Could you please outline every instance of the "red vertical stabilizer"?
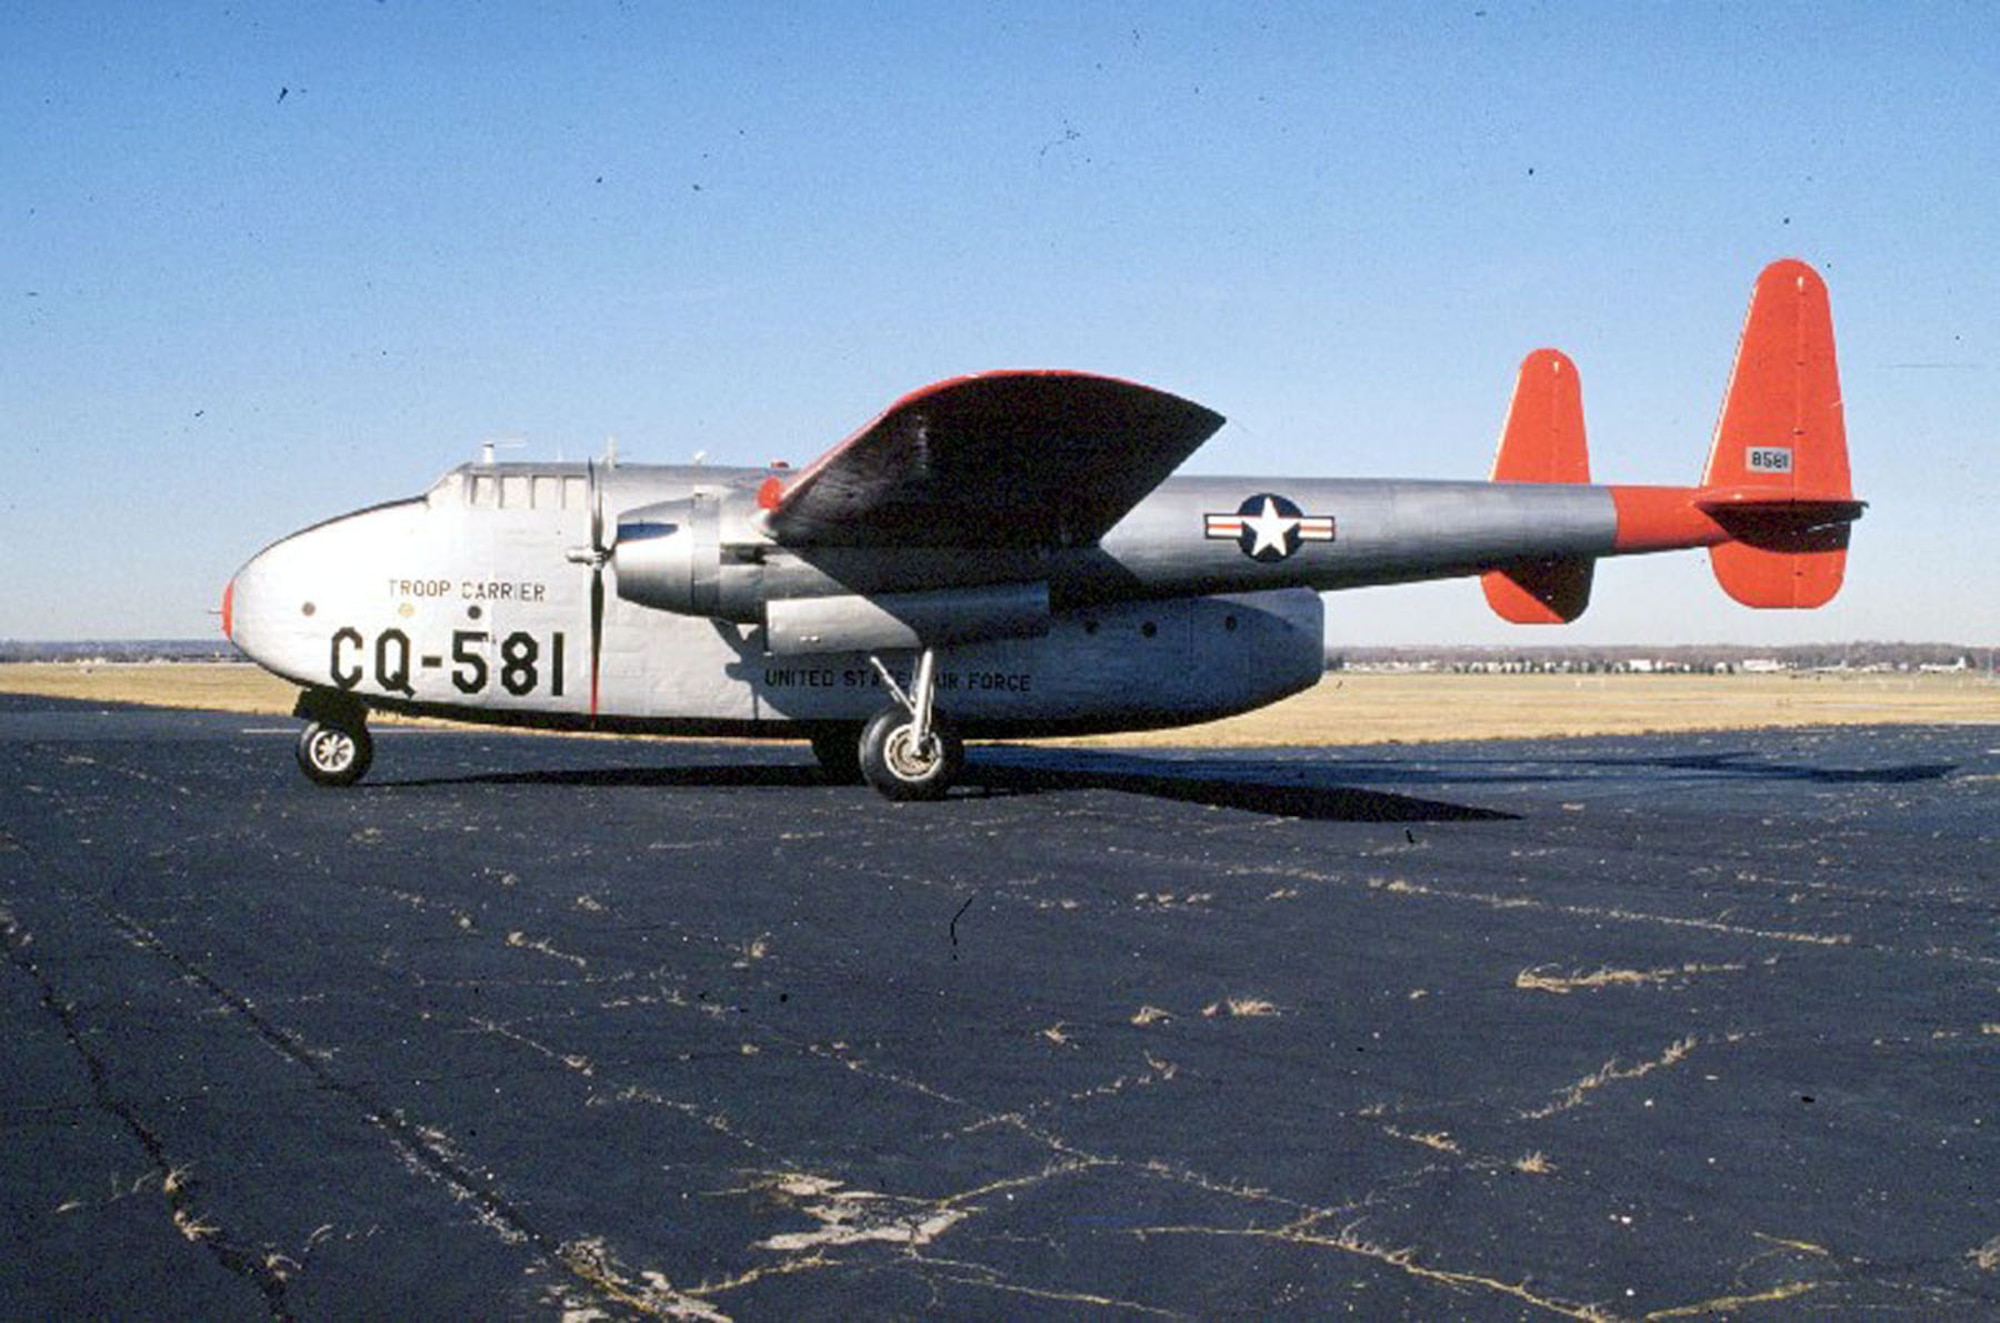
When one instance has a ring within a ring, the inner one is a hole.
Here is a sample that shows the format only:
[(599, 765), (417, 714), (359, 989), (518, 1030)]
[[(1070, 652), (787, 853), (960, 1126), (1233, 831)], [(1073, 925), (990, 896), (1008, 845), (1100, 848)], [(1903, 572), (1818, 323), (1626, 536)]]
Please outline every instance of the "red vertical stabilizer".
[[(1543, 349), (1532, 352), (1522, 363), (1491, 477), (1497, 482), (1588, 483), (1589, 469), (1579, 376), (1573, 362), (1559, 350)], [(1514, 564), (1482, 574), (1481, 585), (1490, 606), (1505, 619), (1520, 624), (1558, 624), (1576, 620), (1588, 605), (1594, 562), (1586, 557), (1561, 557)]]
[(1832, 599), (1842, 583), (1850, 523), (1860, 511), (1853, 499), (1828, 293), (1822, 278), (1802, 261), (1783, 260), (1766, 267), (1757, 282), (1696, 504), (1732, 537), (1709, 548), (1715, 574), (1730, 597), (1753, 607), (1810, 608)]

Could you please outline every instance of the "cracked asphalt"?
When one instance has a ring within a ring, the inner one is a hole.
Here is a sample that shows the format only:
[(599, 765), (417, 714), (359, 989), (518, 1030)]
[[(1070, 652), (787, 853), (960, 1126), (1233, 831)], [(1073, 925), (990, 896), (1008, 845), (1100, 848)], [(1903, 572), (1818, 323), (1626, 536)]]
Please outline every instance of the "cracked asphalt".
[(313, 789), (291, 767), (291, 723), (0, 697), (1, 1298), (13, 1317), (952, 1317), (1993, 1318), (2000, 1302), (2000, 725), (1161, 755), (1016, 748), (976, 749), (965, 792), (940, 805), (900, 805), (820, 780), (800, 749), (382, 728), (372, 781), (347, 793)]

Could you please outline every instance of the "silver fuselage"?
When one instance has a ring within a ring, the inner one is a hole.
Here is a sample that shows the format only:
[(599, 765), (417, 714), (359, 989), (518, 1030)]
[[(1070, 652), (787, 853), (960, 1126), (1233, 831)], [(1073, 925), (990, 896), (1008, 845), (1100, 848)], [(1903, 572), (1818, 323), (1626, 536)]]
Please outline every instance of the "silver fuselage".
[(781, 734), (801, 724), (863, 721), (886, 695), (871, 653), (896, 667), (906, 655), (893, 615), (935, 632), (934, 616), (993, 622), (940, 647), (938, 700), (969, 735), (1033, 734), (1181, 724), (1249, 710), (1311, 686), (1323, 671), (1323, 619), (1318, 590), (1468, 575), (1525, 558), (1610, 555), (1617, 522), (1608, 488), (1574, 485), (1171, 477), (1092, 546), (1034, 551), (780, 546), (764, 532), (756, 493), (765, 470), (484, 463), (450, 471), (423, 496), (340, 517), (280, 540), (251, 560), (230, 585), (228, 632), (249, 658), (304, 687), (343, 691), (370, 706), (493, 721), (608, 729)]

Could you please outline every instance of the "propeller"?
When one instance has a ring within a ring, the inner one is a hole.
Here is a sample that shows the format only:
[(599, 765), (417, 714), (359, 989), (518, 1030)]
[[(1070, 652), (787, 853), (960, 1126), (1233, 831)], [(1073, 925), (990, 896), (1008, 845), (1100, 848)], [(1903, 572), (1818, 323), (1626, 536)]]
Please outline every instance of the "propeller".
[(587, 486), (590, 502), (590, 539), (588, 547), (571, 549), (566, 556), (573, 563), (588, 565), (591, 569), (590, 616), (590, 715), (593, 721), (598, 713), (604, 609), (604, 567), (613, 552), (604, 537), (604, 492), (599, 470), (594, 460), (587, 463)]

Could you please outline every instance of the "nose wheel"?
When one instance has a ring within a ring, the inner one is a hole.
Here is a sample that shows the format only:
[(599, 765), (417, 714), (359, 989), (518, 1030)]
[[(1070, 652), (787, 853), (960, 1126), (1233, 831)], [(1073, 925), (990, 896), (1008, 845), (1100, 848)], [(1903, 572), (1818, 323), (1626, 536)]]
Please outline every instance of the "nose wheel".
[(934, 710), (935, 682), (935, 653), (927, 648), (918, 657), (910, 692), (906, 694), (878, 659), (870, 659), (896, 701), (871, 719), (862, 732), (859, 752), (863, 777), (882, 795), (896, 801), (940, 800), (956, 781), (964, 766), (964, 743), (948, 721)]
[(358, 705), (309, 700), (302, 695), (297, 715), (308, 717), (308, 725), (302, 730), (295, 750), (298, 763), (306, 778), (321, 786), (342, 787), (357, 783), (367, 773), (373, 758), (373, 742), (366, 726), (366, 709)]

